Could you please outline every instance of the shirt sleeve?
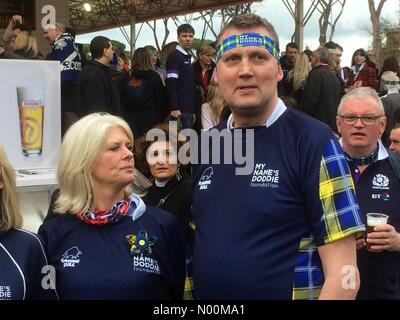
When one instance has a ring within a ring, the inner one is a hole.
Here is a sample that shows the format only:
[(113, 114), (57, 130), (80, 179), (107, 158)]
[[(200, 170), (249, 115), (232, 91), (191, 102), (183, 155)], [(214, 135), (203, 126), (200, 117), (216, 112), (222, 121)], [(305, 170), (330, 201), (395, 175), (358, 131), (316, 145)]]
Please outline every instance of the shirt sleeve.
[(330, 243), (355, 233), (361, 233), (366, 229), (361, 218), (360, 209), (356, 198), (355, 189), (351, 174), (346, 159), (339, 143), (333, 139), (329, 139), (324, 146), (322, 154), (317, 158), (319, 169), (318, 175), (314, 175), (318, 180), (306, 187), (307, 211), (310, 216), (312, 227), (312, 233), (318, 246)]
[(177, 89), (178, 87), (178, 81), (180, 73), (180, 64), (179, 55), (172, 53), (167, 60), (166, 67), (167, 71), (166, 86), (167, 93), (169, 105), (170, 111), (179, 110)]

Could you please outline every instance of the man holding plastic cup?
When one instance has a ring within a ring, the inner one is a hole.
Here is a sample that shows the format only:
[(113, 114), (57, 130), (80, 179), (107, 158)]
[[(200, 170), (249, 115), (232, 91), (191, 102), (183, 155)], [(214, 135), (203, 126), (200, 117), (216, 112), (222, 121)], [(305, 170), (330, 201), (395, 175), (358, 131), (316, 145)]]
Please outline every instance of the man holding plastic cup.
[(337, 123), (338, 131), (341, 135), (341, 144), (345, 152), (353, 178), (360, 207), (369, 231), (364, 239), (357, 240), (357, 261), (360, 274), (361, 283), (357, 299), (400, 299), (400, 282), (399, 278), (400, 262), (400, 211), (400, 182), (393, 169), (393, 159), (379, 140), (386, 127), (386, 119), (382, 103), (374, 90), (369, 88), (357, 88), (346, 94), (342, 99), (337, 112)]

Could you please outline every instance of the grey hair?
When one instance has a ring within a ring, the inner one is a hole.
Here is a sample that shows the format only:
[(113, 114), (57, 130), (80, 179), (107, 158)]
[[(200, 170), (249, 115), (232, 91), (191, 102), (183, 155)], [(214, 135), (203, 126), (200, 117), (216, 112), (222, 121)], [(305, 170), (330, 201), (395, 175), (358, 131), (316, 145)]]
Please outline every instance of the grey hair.
[(341, 114), (342, 107), (344, 103), (350, 100), (363, 100), (369, 98), (370, 98), (376, 102), (378, 106), (379, 112), (383, 117), (385, 115), (385, 111), (383, 105), (383, 104), (380, 98), (377, 94), (375, 90), (369, 87), (359, 87), (361, 88), (356, 88), (350, 91), (343, 96), (338, 107), (337, 111), (337, 115)]
[(384, 86), (386, 90), (395, 89), (399, 90), (400, 88), (400, 80), (396, 73), (392, 71), (386, 71), (382, 73), (381, 78), (384, 84)]

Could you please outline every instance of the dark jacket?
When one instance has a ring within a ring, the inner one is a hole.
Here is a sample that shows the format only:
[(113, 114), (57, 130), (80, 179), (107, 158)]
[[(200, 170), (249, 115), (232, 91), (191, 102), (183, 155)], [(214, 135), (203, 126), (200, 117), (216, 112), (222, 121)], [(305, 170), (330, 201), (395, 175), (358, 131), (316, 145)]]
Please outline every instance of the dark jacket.
[(113, 82), (111, 78), (111, 71), (109, 66), (100, 63), (94, 60), (88, 62), (78, 78), (77, 87), (78, 110), (76, 112), (80, 117), (95, 112), (99, 112), (101, 111), (110, 113), (116, 115), (122, 115), (121, 111), (120, 98), (118, 89)]
[(158, 187), (154, 184), (149, 188), (147, 194), (142, 198), (145, 204), (156, 206), (176, 216), (179, 220), (184, 228), (188, 240), (192, 242), (190, 229), (189, 228), (189, 217), (191, 206), (191, 182), (182, 178), (178, 178), (175, 176), (170, 179), (164, 187)]
[(40, 53), (40, 51), (36, 57), (34, 57), (32, 52), (31, 51), (19, 50), (15, 50), (14, 52), (8, 51), (4, 51), (4, 52), (0, 54), (0, 59), (20, 59), (39, 60), (43, 60), (44, 58), (43, 54)]
[(327, 66), (321, 65), (311, 70), (307, 79), (307, 83), (300, 101), (299, 109), (309, 115), (327, 124), (335, 132), (337, 132), (336, 123), (336, 119), (337, 109), (340, 102), (342, 89), (339, 81), (335, 74)]
[(195, 93), (193, 75), (193, 69), (191, 63), (191, 55), (188, 53), (185, 54), (183, 49), (178, 46), (176, 50), (171, 53), (167, 60), (166, 66), (167, 72), (166, 86), (167, 90), (169, 106), (170, 111), (179, 110), (182, 112), (189, 112), (194, 113), (195, 105)]
[[(168, 113), (166, 102), (166, 95), (165, 88), (159, 75), (156, 71), (148, 70), (147, 71), (137, 69), (132, 71), (132, 75), (125, 74), (121, 77), (120, 86), (121, 101), (124, 118), (130, 125), (134, 133), (135, 137), (139, 138), (141, 136), (149, 129), (162, 122), (169, 112)], [(135, 87), (129, 84), (133, 78), (142, 80), (140, 87)]]

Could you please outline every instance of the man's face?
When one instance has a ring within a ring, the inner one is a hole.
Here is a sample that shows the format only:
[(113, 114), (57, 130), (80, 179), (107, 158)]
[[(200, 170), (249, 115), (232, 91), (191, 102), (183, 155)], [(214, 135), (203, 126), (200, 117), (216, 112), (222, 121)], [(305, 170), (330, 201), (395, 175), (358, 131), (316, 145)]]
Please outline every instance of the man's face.
[(191, 49), (193, 41), (194, 35), (193, 33), (189, 32), (183, 32), (179, 34), (178, 39), (179, 44), (183, 49), (187, 50), (187, 51)]
[(289, 62), (293, 64), (296, 57), (298, 53), (298, 49), (294, 48), (288, 47), (286, 51), (287, 59)]
[(57, 29), (44, 29), (44, 39), (47, 40), (50, 45), (54, 45), (55, 41), (59, 35), (60, 33), (61, 32)]
[(339, 53), (339, 50), (338, 53), (333, 53), (331, 56), (333, 60), (338, 64), (336, 65), (340, 65), (342, 54), (342, 52)]
[[(386, 124), (386, 117), (377, 118), (372, 124), (366, 125), (362, 123), (361, 119), (359, 119), (352, 125), (344, 123), (344, 119), (340, 117), (337, 117), (337, 124), (338, 130), (342, 137), (343, 145), (343, 149), (354, 155), (360, 156), (364, 156), (368, 153), (372, 152), (376, 145), (377, 141), (384, 132)], [(347, 101), (342, 105), (341, 116), (358, 116), (356, 117), (367, 116), (374, 117), (383, 115), (379, 110), (377, 102), (370, 97), (362, 99), (356, 98)]]
[(316, 68), (314, 67), (318, 66), (319, 60), (319, 56), (317, 52), (315, 51), (314, 51), (311, 56), (311, 64), (312, 68)]
[(397, 129), (392, 129), (390, 135), (391, 143), (389, 147), (389, 149), (395, 152), (399, 152), (400, 154), (400, 128), (395, 128)]
[[(273, 108), (277, 100), (277, 84), (283, 77), (283, 73), (280, 66), (274, 57), (265, 48), (248, 46), (234, 48), (224, 53), (217, 65), (215, 81), (217, 82), (226, 102), (231, 108), (234, 113), (238, 113), (245, 115), (257, 113)], [(220, 41), (222, 41), (229, 36), (246, 32), (253, 32), (271, 36), (264, 27), (253, 27), (245, 30), (239, 30), (235, 28), (229, 28), (223, 34)]]

